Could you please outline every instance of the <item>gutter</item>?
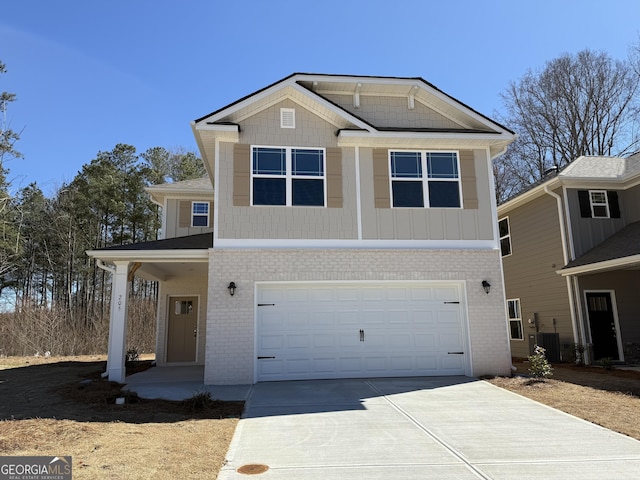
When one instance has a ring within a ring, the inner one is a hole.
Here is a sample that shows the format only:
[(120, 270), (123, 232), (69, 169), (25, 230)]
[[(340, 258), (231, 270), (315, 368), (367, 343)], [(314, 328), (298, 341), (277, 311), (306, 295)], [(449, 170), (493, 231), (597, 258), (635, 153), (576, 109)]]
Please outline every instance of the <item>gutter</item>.
[[(569, 257), (567, 249), (567, 240), (564, 213), (562, 203), (562, 198), (557, 194), (551, 191), (548, 184), (545, 184), (543, 188), (544, 192), (556, 199), (560, 229), (563, 254), (563, 260), (565, 265), (569, 263)], [(574, 343), (585, 345), (587, 342), (580, 342), (580, 337), (584, 338), (584, 332), (581, 324), (580, 335), (578, 332), (578, 326), (576, 320), (575, 297), (573, 288), (575, 280), (574, 277), (566, 276), (567, 289), (569, 300), (570, 312), (574, 337)]]

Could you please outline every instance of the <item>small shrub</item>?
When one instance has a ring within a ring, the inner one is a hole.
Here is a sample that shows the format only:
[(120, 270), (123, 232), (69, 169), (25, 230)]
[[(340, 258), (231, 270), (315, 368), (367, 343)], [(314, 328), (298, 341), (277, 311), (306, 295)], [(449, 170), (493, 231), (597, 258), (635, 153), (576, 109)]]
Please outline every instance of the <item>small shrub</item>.
[(129, 364), (131, 363), (139, 360), (139, 353), (137, 349), (136, 348), (132, 348), (127, 350), (126, 355), (126, 363)]
[(208, 391), (201, 391), (196, 393), (191, 397), (183, 401), (183, 405), (188, 411), (193, 412), (202, 411), (216, 406), (219, 402), (211, 397), (211, 393)]
[(538, 378), (550, 378), (553, 374), (553, 370), (551, 366), (548, 362), (545, 355), (546, 350), (542, 347), (535, 345), (534, 350), (534, 354), (529, 356), (528, 359), (530, 363), (529, 372), (533, 377)]
[(585, 364), (584, 359), (584, 355), (585, 349), (584, 345), (580, 344), (581, 343), (576, 343), (575, 345), (574, 343), (575, 357), (575, 361), (576, 365), (582, 366)]
[(611, 370), (614, 368), (613, 363), (613, 359), (610, 357), (603, 357), (597, 362), (606, 370)]

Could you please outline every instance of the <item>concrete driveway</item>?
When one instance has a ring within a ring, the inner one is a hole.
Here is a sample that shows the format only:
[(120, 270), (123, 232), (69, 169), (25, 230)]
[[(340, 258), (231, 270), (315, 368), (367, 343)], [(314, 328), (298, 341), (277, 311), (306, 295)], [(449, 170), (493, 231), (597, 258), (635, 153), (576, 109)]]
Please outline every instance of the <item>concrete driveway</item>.
[[(640, 471), (640, 442), (503, 390), (488, 383), (463, 377), (333, 380), (260, 383), (254, 386), (228, 452), (226, 464), (218, 476), (219, 480), (244, 479), (320, 480), (371, 479), (518, 479), (637, 479)], [(256, 465), (269, 466), (266, 472), (249, 476), (238, 473), (237, 468), (256, 473), (260, 469)]]

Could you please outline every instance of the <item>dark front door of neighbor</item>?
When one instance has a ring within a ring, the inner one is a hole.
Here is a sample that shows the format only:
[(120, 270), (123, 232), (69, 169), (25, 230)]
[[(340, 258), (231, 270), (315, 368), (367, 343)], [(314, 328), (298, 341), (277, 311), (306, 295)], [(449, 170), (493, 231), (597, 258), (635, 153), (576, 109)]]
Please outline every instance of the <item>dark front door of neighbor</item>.
[(610, 358), (614, 360), (619, 360), (617, 336), (611, 297), (610, 292), (591, 292), (586, 294), (588, 310), (588, 315), (592, 340), (594, 357), (596, 361), (603, 358)]

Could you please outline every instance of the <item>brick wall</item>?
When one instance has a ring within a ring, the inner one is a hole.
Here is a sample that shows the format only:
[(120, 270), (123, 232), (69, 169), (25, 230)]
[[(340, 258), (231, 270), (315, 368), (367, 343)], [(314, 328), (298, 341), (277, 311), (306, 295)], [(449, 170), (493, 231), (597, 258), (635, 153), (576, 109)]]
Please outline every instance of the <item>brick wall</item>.
[[(499, 252), (483, 250), (434, 250), (272, 249), (222, 249), (210, 251), (207, 320), (207, 343), (205, 363), (205, 384), (249, 384), (254, 382), (255, 336), (255, 281), (347, 281), (452, 280), (464, 282), (468, 307), (469, 329), (473, 375), (508, 374), (510, 370), (510, 355), (507, 332)], [(485, 294), (480, 284), (486, 278), (492, 285), (491, 294)], [(238, 286), (235, 296), (231, 297), (226, 287), (231, 280)]]

